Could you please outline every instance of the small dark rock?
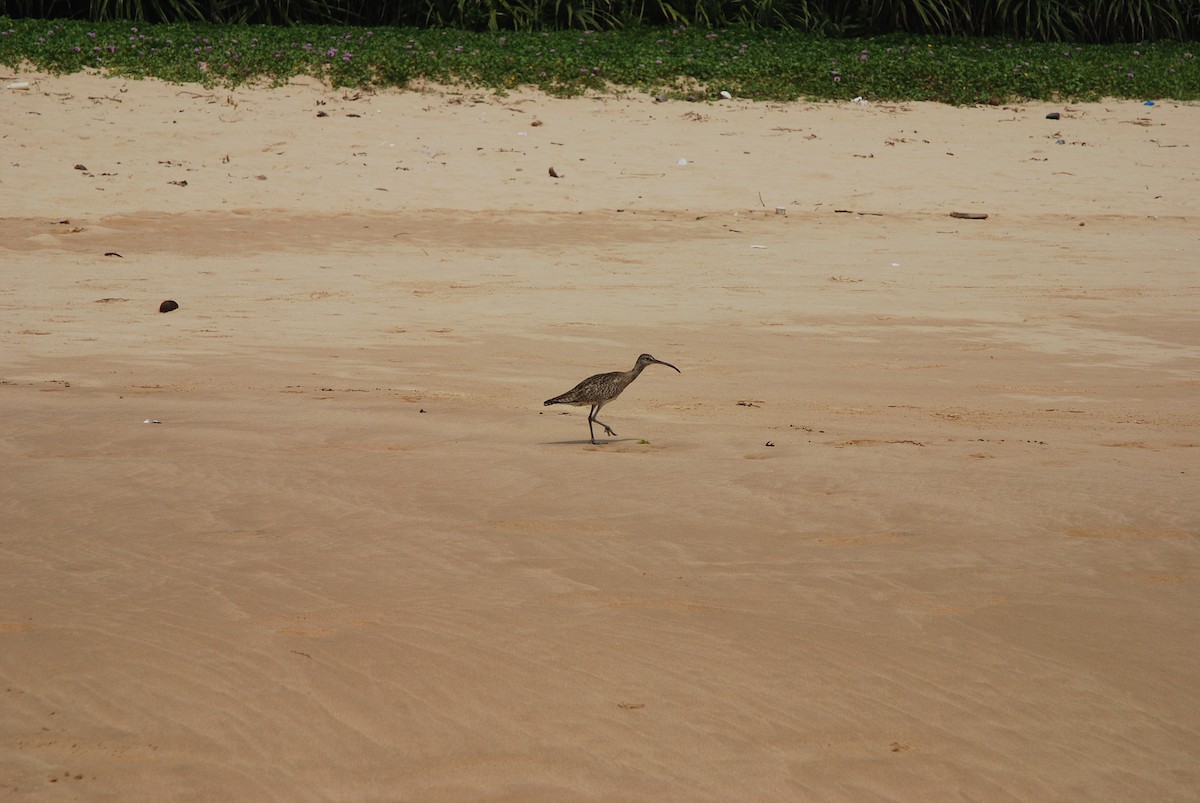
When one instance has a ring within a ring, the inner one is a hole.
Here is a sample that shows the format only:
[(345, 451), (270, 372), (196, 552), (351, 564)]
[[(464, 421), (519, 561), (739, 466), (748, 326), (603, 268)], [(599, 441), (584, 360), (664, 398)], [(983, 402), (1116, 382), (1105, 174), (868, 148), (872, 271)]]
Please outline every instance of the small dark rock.
[(159, 311), (161, 313), (166, 313), (178, 309), (179, 307), (178, 303), (173, 300), (165, 300), (160, 304)]
[(81, 164), (75, 164), (74, 169), (81, 171), (86, 171), (87, 167), (85, 165)]
[(1046, 115), (1046, 119), (1053, 120), (1059, 120), (1061, 116), (1059, 112), (1051, 112)]

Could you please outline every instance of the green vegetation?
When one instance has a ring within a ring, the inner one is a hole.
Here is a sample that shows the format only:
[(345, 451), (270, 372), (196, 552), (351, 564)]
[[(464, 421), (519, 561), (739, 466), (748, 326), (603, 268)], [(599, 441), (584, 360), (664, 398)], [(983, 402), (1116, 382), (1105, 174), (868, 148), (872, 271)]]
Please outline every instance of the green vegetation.
[(1194, 100), (1200, 98), (1200, 70), (1191, 44), (1172, 42), (1102, 45), (1072, 45), (996, 39), (902, 35), (847, 39), (776, 30), (635, 27), (619, 31), (483, 32), (438, 29), (135, 23), (0, 18), (0, 64), (56, 72), (100, 69), (111, 75), (231, 85), (254, 81), (282, 82), (295, 75), (319, 75), (336, 86), (403, 86), (415, 81), (462, 85), (500, 91), (528, 84), (554, 94), (573, 94), (615, 86), (681, 94), (701, 88), (709, 97), (721, 89), (748, 98), (844, 100), (860, 96), (872, 100), (933, 100), (957, 105), (1022, 99), (1085, 100), (1107, 97)]
[(1035, 40), (1101, 43), (1200, 39), (1200, 4), (1193, 0), (85, 0), (0, 0), (0, 16), (155, 22), (212, 22), (228, 24), (323, 24), (420, 28), (443, 27), (475, 31), (607, 30), (642, 26), (663, 27), (682, 25), (719, 29), (741, 27), (793, 30), (832, 36), (874, 36), (900, 32), (915, 35), (996, 36)]

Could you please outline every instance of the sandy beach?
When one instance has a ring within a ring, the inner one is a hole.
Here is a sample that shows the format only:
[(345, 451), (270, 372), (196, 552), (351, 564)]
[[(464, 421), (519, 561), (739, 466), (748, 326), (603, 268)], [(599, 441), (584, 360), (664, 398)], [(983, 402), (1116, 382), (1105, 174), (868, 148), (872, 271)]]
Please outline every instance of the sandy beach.
[[(1200, 788), (1200, 105), (1131, 102), (955, 108), (930, 104), (662, 103), (636, 92), (573, 99), (457, 90), (350, 92), (310, 82), (232, 89), (7, 71), (0, 93), (0, 799), (105, 801), (1188, 801)], [(652, 366), (600, 416), (620, 435), (589, 443), (586, 408), (542, 405), (592, 373), (629, 369), (642, 351), (680, 367)]]

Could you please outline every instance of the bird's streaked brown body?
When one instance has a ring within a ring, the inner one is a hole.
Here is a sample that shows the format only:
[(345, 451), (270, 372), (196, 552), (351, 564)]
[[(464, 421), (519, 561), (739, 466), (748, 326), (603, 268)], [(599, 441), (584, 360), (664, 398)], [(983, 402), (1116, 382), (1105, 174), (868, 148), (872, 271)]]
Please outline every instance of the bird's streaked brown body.
[(604, 405), (616, 398), (650, 364), (661, 364), (680, 372), (675, 366), (657, 359), (648, 354), (642, 354), (638, 358), (632, 370), (598, 374), (587, 378), (567, 392), (544, 402), (545, 406), (556, 404), (565, 404), (575, 406), (590, 406), (588, 421), (592, 444), (596, 444), (593, 427), (593, 423), (601, 425), (606, 433), (611, 436), (617, 435), (609, 426), (598, 420), (596, 416)]

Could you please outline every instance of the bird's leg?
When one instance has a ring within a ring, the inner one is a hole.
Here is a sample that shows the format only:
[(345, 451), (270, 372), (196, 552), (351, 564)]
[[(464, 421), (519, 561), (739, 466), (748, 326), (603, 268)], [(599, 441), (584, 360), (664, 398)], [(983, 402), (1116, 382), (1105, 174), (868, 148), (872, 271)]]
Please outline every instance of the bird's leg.
[(593, 425), (593, 416), (596, 410), (596, 406), (594, 404), (590, 409), (588, 419), (590, 440), (593, 445), (597, 445), (594, 434)]
[(593, 407), (589, 417), (589, 427), (593, 421), (603, 427), (604, 431), (610, 436), (616, 436), (617, 434), (607, 425), (600, 421), (595, 417), (603, 406), (602, 404)]

